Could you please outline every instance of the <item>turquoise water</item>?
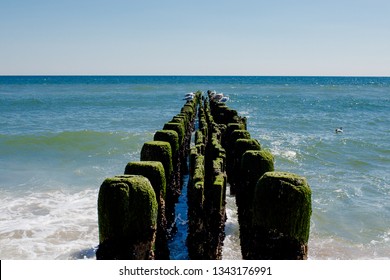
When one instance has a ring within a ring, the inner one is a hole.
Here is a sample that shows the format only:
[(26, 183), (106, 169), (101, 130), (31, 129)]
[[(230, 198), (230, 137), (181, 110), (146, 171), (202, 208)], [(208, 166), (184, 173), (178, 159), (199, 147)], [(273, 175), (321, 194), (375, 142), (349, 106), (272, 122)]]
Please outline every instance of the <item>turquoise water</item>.
[[(98, 243), (97, 214), (96, 205), (98, 189), (105, 178), (122, 174), (127, 162), (139, 160), (139, 153), (143, 143), (152, 139), (155, 132), (181, 110), (184, 94), (191, 91), (212, 89), (230, 96), (229, 106), (248, 118), (248, 131), (276, 156), (276, 170), (295, 172), (306, 177), (312, 189), (313, 211), (309, 244), (309, 259), (388, 259), (390, 255), (390, 204), (388, 200), (390, 193), (389, 177), (390, 165), (390, 78), (280, 77), (175, 77), (171, 76), (95, 77), (12, 77), (2, 76), (0, 83), (0, 259), (67, 259), (94, 258), (94, 249)], [(229, 208), (224, 253), (224, 259), (240, 259), (234, 198), (228, 197)], [(343, 134), (335, 134), (336, 127), (343, 127)]]

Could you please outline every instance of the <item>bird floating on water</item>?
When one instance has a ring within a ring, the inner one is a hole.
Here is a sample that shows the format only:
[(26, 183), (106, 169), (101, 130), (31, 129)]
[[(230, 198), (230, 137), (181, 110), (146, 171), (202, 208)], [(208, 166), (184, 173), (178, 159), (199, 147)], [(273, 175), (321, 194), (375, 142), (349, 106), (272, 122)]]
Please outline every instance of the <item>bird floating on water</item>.
[(336, 133), (343, 133), (343, 128), (341, 127), (337, 128), (335, 130)]

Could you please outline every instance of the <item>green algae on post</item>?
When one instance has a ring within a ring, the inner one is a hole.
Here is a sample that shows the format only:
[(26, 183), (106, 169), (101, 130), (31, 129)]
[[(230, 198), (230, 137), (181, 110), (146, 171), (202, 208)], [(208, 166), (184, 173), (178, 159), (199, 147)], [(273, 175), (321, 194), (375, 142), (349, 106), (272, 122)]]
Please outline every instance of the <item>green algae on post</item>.
[(141, 175), (149, 179), (154, 190), (156, 194), (161, 194), (163, 199), (165, 199), (166, 193), (166, 180), (164, 168), (161, 162), (157, 161), (139, 161), (137, 162), (129, 162), (126, 166), (125, 171), (125, 175)]
[(179, 145), (181, 146), (183, 143), (185, 137), (186, 131), (185, 127), (183, 122), (168, 122), (163, 126), (163, 130), (173, 130), (177, 132), (179, 139)]
[(226, 185), (226, 179), (225, 175), (222, 173), (216, 176), (214, 181), (212, 185), (207, 188), (206, 197), (206, 198), (209, 202), (209, 206), (212, 211), (221, 211), (223, 208), (224, 203), (225, 199), (224, 197)]
[(307, 242), (309, 237), (310, 220), (311, 212), (311, 190), (304, 177), (295, 174), (284, 172), (266, 172), (260, 179), (256, 187), (255, 196), (255, 201), (254, 224), (277, 230), (285, 235), (289, 236), (303, 242)]
[(124, 175), (106, 179), (102, 184), (99, 191), (98, 200), (99, 247), (96, 255), (98, 259), (153, 259), (153, 250), (157, 223), (158, 207), (155, 193), (148, 179), (142, 176), (134, 175)]
[(128, 163), (125, 169), (125, 174), (140, 175), (144, 176), (150, 181), (153, 188), (156, 194), (156, 198), (158, 203), (158, 215), (157, 222), (158, 222), (156, 235), (155, 250), (155, 259), (169, 259), (168, 236), (167, 230), (166, 207), (166, 180), (165, 175), (164, 168), (161, 162), (157, 161), (139, 161), (137, 162), (132, 162)]
[(263, 174), (267, 172), (274, 171), (274, 158), (270, 151), (266, 150), (247, 150), (242, 156), (241, 160), (240, 173), (240, 177), (245, 178), (249, 186), (252, 186), (253, 191), (256, 184), (259, 179)]
[(249, 139), (251, 138), (250, 133), (246, 130), (234, 130), (230, 135), (229, 141), (234, 147), (234, 143), (239, 139)]
[(261, 144), (255, 139), (252, 138), (248, 139), (237, 139), (236, 143), (235, 141), (234, 151), (237, 158), (241, 158), (245, 151), (250, 150), (261, 150)]
[(239, 174), (236, 181), (237, 185), (236, 202), (238, 209), (238, 215), (240, 230), (240, 242), (243, 259), (247, 259), (254, 246), (253, 245), (254, 240), (253, 236), (252, 215), (253, 217), (252, 204), (254, 195), (255, 187), (260, 177), (262, 177), (264, 173), (274, 171), (274, 157), (268, 150), (248, 150), (242, 155), (241, 162), (241, 166), (239, 169)]
[(169, 142), (161, 141), (150, 141), (143, 144), (141, 151), (141, 161), (159, 161), (163, 164), (166, 178), (167, 182), (171, 181), (173, 169), (172, 160), (172, 151), (171, 146)]
[(177, 132), (173, 130), (159, 130), (155, 133), (153, 141), (163, 141), (168, 142), (170, 143), (173, 155), (175, 155), (179, 150), (179, 137)]
[[(257, 231), (258, 244), (257, 245), (258, 251), (254, 253), (258, 255), (254, 258), (287, 259), (307, 259), (307, 245), (309, 237), (310, 223), (310, 219), (312, 211), (311, 200), (311, 190), (305, 178), (288, 172), (266, 172), (259, 180), (256, 186), (253, 208), (253, 224)], [(260, 239), (262, 239), (265, 244), (261, 244)]]

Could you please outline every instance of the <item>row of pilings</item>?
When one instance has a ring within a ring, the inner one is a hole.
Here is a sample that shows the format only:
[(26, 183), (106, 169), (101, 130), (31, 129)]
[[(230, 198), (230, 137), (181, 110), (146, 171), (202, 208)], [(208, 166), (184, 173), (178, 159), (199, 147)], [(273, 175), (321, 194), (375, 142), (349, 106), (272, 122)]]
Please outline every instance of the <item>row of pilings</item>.
[(157, 131), (154, 135), (153, 141), (145, 142), (140, 152), (140, 161), (130, 162), (126, 165), (124, 174), (106, 179), (99, 189), (98, 201), (99, 245), (96, 255), (96, 259), (157, 259), (164, 260), (169, 259), (168, 241), (175, 232), (175, 204), (180, 196), (183, 183), (183, 177), (188, 171), (187, 161), (197, 108), (202, 92), (197, 92), (192, 100), (187, 101), (179, 113), (173, 117), (171, 121), (165, 123), (162, 129)]
[(226, 169), (227, 181), (230, 186), (230, 193), (235, 195), (237, 207), (240, 232), (240, 239), (241, 251), (243, 259), (307, 259), (311, 209), (311, 190), (305, 178), (298, 175), (286, 172), (275, 171), (274, 164), (274, 158), (270, 151), (262, 148), (258, 140), (252, 138), (247, 128), (247, 119), (239, 116), (237, 112), (214, 98), (213, 93), (209, 91), (208, 94), (211, 114), (221, 133), (221, 143), (226, 152)]
[(190, 181), (188, 185), (188, 218), (189, 222), (187, 245), (190, 259), (197, 259), (210, 260), (222, 258), (222, 248), (224, 237), (224, 226), (226, 218), (225, 203), (227, 178), (226, 169), (226, 151), (221, 145), (223, 128), (214, 121), (207, 98), (199, 105), (198, 114), (199, 129), (195, 132), (195, 146), (191, 148), (190, 159)]
[[(239, 116), (237, 112), (217, 100), (213, 92), (209, 91), (205, 97), (199, 91), (183, 106), (181, 112), (177, 115), (160, 130), (155, 133), (153, 141), (143, 143), (140, 161), (127, 163), (124, 175), (106, 179), (100, 187), (98, 202), (99, 230), (99, 248), (96, 253), (97, 259), (169, 259), (168, 239), (175, 233), (174, 209), (183, 184), (183, 175), (188, 171), (187, 161), (189, 157), (188, 210), (188, 232), (187, 243), (189, 258), (208, 260), (221, 259), (226, 217), (225, 201), (227, 188), (236, 198), (240, 231), (241, 252), (244, 259), (307, 259), (311, 209), (311, 191), (304, 177), (294, 174), (274, 170), (274, 156), (267, 150), (262, 148), (260, 142), (252, 138), (247, 128), (247, 119)], [(190, 150), (190, 144), (196, 116), (198, 121), (193, 144)]]

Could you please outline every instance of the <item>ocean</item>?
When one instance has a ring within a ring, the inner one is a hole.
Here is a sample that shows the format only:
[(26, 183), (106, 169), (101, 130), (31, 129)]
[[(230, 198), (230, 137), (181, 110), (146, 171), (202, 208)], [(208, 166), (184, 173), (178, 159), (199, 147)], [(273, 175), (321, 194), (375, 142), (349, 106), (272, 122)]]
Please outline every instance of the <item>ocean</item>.
[[(131, 161), (138, 161), (143, 143), (152, 140), (154, 133), (179, 112), (184, 103), (183, 97), (186, 92), (215, 90), (231, 97), (227, 105), (248, 119), (248, 130), (253, 138), (259, 140), (263, 148), (269, 149), (275, 155), (275, 170), (289, 171), (306, 177), (312, 191), (312, 213), (309, 243), (309, 259), (317, 260), (336, 259), (390, 259), (390, 184), (390, 78), (370, 77), (278, 77), (204, 76), (0, 76), (0, 259), (28, 260), (33, 259), (95, 259), (95, 251), (98, 244), (97, 199), (99, 187), (105, 178), (123, 174), (126, 164)], [(223, 259), (240, 259), (239, 235), (234, 197), (228, 195), (226, 232)], [(184, 250), (187, 219), (184, 197), (177, 209), (179, 229), (177, 236), (171, 242), (171, 259), (184, 259), (188, 257)], [(343, 133), (334, 133), (337, 127), (343, 127)]]

